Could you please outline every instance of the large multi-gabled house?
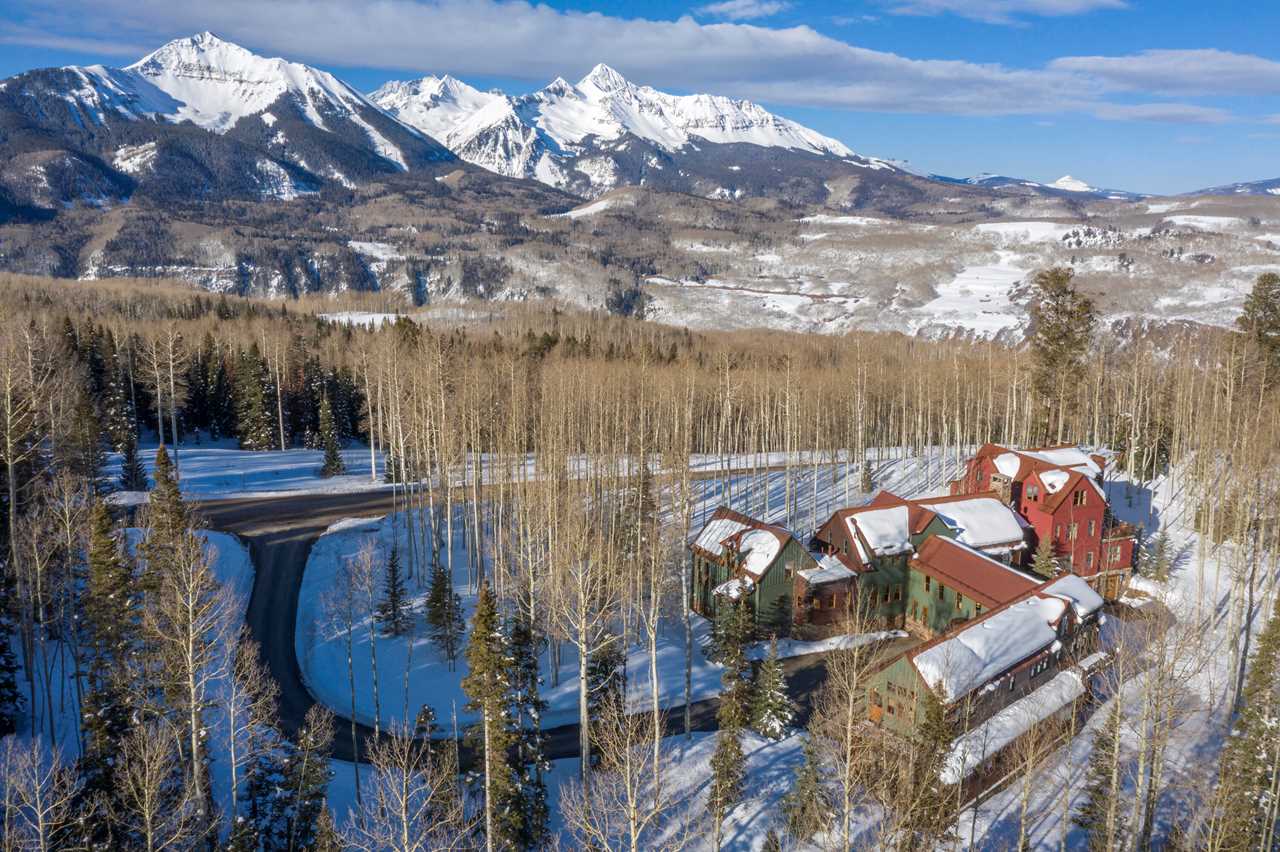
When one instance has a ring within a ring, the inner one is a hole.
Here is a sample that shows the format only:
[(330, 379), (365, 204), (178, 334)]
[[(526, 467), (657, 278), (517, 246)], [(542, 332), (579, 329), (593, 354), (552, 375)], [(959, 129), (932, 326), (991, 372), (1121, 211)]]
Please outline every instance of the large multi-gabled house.
[[(832, 557), (856, 575), (856, 603), (861, 615), (873, 625), (888, 628), (906, 628), (911, 581), (910, 565), (935, 537), (954, 541), (961, 546), (946, 552), (958, 556), (967, 551), (985, 559), (1011, 561), (1025, 550), (1025, 526), (1015, 513), (1001, 503), (995, 494), (985, 494), (908, 500), (883, 490), (865, 507), (839, 510), (817, 530), (809, 546), (817, 552)], [(922, 620), (945, 625), (951, 621), (935, 608)], [(917, 607), (917, 620), (921, 620), (922, 610)], [(960, 609), (953, 612), (957, 616), (966, 610)]]
[[(759, 625), (784, 632), (793, 620), (795, 587), (801, 574), (819, 570), (818, 562), (789, 531), (778, 525), (768, 524), (725, 507), (719, 507), (690, 546), (692, 554), (692, 607), (695, 612), (713, 619), (723, 602), (746, 600)], [(832, 609), (845, 607), (846, 600), (832, 600)], [(847, 581), (841, 591), (845, 595), (849, 594)]]
[(1107, 598), (1117, 597), (1132, 567), (1136, 548), (1136, 529), (1115, 520), (1110, 513), (1102, 480), (1104, 459), (1070, 446), (1018, 450), (987, 443), (968, 462), (962, 476), (950, 484), (953, 496), (994, 491), (1026, 521), (1030, 531), (1028, 553), (1033, 552), (1042, 540), (1050, 541), (1059, 563), (1072, 573), (1084, 577)]

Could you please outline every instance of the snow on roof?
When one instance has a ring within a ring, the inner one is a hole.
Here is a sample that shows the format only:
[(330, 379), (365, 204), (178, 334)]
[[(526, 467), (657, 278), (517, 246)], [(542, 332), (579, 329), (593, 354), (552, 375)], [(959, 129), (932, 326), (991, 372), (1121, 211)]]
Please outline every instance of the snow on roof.
[(1058, 636), (1053, 626), (1065, 611), (1066, 603), (1055, 597), (1044, 598), (1034, 595), (999, 610), (947, 638), (916, 653), (911, 660), (928, 686), (940, 690), (944, 702), (951, 703), (1055, 642)]
[(738, 548), (743, 558), (743, 567), (751, 575), (758, 578), (764, 573), (777, 557), (783, 544), (779, 537), (768, 529), (753, 529), (740, 535)]
[(713, 591), (715, 595), (727, 597), (732, 600), (738, 600), (744, 593), (749, 593), (754, 586), (754, 581), (749, 577), (742, 577), (729, 580), (715, 587)]
[(1040, 472), (1039, 477), (1050, 494), (1056, 493), (1062, 489), (1070, 479), (1069, 471), (1058, 469)]
[(1102, 597), (1079, 576), (1072, 574), (1068, 574), (1056, 580), (1044, 588), (1040, 593), (1066, 598), (1072, 605), (1077, 617), (1082, 619), (1101, 609), (1104, 603)]
[(813, 569), (804, 569), (797, 572), (801, 578), (811, 585), (817, 585), (844, 580), (854, 577), (855, 573), (844, 566), (837, 556), (828, 554), (821, 557), (818, 561), (818, 567)]
[(1047, 683), (1006, 707), (986, 721), (955, 740), (944, 764), (942, 779), (945, 784), (955, 784), (966, 778), (989, 757), (997, 753), (1036, 725), (1069, 705), (1085, 693), (1085, 686), (1080, 676), (1074, 671), (1062, 671)]
[(1013, 452), (1004, 452), (994, 458), (994, 463), (997, 469), (1000, 474), (1011, 479), (1017, 476), (1021, 463), (1017, 454)]
[(940, 503), (921, 503), (927, 508), (939, 515), (951, 527), (957, 530), (959, 541), (977, 548), (1021, 542), (1023, 538), (1023, 528), (1016, 513), (992, 497), (975, 497), (970, 499)]
[[(850, 533), (864, 564), (876, 556), (901, 553), (910, 549), (909, 513), (906, 505), (862, 511), (851, 514), (846, 518)], [(862, 539), (871, 548), (872, 554), (865, 553)]]
[(724, 552), (723, 541), (747, 529), (747, 525), (729, 518), (713, 518), (701, 531), (694, 543), (695, 546), (719, 557)]
[(1090, 476), (1096, 476), (1102, 472), (1095, 460), (1091, 458), (1089, 454), (1077, 447), (1058, 447), (1038, 450), (1023, 450), (1023, 454), (1040, 460), (1056, 466), (1076, 470)]

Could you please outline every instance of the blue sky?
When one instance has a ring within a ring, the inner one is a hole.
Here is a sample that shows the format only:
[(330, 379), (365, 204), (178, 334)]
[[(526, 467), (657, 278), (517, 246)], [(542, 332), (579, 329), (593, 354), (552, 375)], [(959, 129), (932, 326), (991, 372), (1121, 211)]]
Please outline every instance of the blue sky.
[(679, 93), (702, 91), (750, 98), (869, 154), (903, 160), (920, 170), (962, 176), (987, 171), (1048, 181), (1069, 173), (1099, 186), (1160, 193), (1182, 192), (1226, 182), (1280, 177), (1280, 45), (1280, 3), (1126, 0), (713, 0), (702, 2), (591, 0), (274, 0), (220, 0), (214, 3), (156, 0), (0, 0), (0, 77), (43, 66), (76, 63), (127, 64), (167, 40), (207, 29), (261, 53), (318, 64), (367, 91), (386, 80), (447, 72), (481, 87), (527, 92), (560, 75), (575, 81), (597, 62), (607, 62), (635, 82)]

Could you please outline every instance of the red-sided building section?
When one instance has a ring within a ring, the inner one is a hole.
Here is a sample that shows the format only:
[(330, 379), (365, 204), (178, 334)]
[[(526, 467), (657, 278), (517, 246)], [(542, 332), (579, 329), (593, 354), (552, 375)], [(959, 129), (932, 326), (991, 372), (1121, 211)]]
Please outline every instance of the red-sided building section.
[(968, 462), (963, 476), (951, 483), (952, 495), (994, 491), (1025, 519), (1031, 528), (1033, 541), (1026, 552), (1028, 560), (1043, 539), (1050, 541), (1061, 564), (1075, 574), (1088, 579), (1105, 597), (1116, 598), (1133, 565), (1136, 546), (1136, 529), (1116, 521), (1109, 512), (1101, 476), (1105, 459), (1070, 446), (1017, 450), (987, 443)]

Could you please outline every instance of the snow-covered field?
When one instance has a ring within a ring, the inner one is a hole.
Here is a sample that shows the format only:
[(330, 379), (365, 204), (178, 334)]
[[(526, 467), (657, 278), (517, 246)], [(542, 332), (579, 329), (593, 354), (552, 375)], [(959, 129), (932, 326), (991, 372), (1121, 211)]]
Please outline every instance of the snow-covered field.
[[(353, 446), (342, 451), (348, 474), (327, 479), (320, 476), (323, 457), (323, 450), (292, 449), (283, 451), (249, 451), (239, 449), (234, 438), (200, 443), (183, 443), (177, 449), (180, 486), (184, 495), (192, 498), (209, 499), (293, 493), (334, 493), (383, 487), (383, 462), (380, 454), (376, 462), (377, 481), (371, 477), (371, 459), (368, 447)], [(139, 449), (139, 456), (149, 477), (153, 474), (157, 446), (152, 443)], [(119, 455), (110, 454), (104, 473), (112, 484), (118, 483), (120, 474)], [(121, 492), (114, 495), (118, 502), (136, 502), (146, 498), (144, 493)], [(168, 447), (172, 459), (174, 448)]]

